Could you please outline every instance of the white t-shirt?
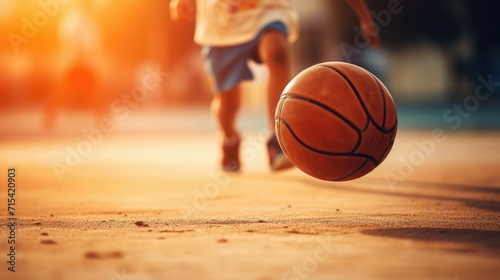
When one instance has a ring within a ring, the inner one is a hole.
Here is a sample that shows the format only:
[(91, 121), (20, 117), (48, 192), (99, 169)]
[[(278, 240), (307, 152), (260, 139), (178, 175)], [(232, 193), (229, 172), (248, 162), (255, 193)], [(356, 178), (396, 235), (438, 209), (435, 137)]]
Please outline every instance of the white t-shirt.
[(282, 22), (287, 28), (289, 36), (288, 40), (293, 41), (297, 38), (298, 30), (298, 14), (292, 7), (290, 0), (197, 0), (195, 42), (202, 45), (219, 46), (228, 46), (246, 43), (254, 39), (262, 28), (271, 22), (278, 21)]

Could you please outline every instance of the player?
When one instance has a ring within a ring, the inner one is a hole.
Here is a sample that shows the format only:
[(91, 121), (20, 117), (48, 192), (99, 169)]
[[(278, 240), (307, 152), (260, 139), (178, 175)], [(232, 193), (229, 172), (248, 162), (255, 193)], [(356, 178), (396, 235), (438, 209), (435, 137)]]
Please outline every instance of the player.
[[(269, 122), (269, 127), (273, 133), (267, 143), (270, 168), (275, 171), (284, 169), (293, 166), (283, 153), (276, 138), (274, 131), (274, 113), (281, 93), (291, 78), (289, 44), (297, 38), (298, 26), (298, 17), (289, 0), (170, 0), (170, 10), (172, 18), (177, 21), (191, 21), (196, 19), (195, 42), (203, 46), (203, 54), (206, 61), (207, 71), (213, 80), (214, 96), (212, 103), (212, 108), (224, 137), (222, 143), (222, 168), (227, 171), (238, 171), (240, 167), (239, 151), (240, 137), (235, 125), (236, 116), (240, 107), (240, 82), (254, 78), (247, 64), (248, 60), (253, 60), (258, 63), (263, 63), (268, 67), (270, 75), (267, 90), (267, 107)], [(378, 46), (378, 36), (369, 30), (372, 19), (364, 0), (347, 0), (360, 19), (361, 28), (369, 40), (371, 46)]]

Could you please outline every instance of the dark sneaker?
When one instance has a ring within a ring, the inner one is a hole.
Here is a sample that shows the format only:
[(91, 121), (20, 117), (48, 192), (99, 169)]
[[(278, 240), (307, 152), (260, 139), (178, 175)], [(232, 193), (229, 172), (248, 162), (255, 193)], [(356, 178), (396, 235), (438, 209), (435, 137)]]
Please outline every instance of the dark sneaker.
[(231, 172), (235, 172), (239, 171), (240, 167), (239, 152), (240, 143), (240, 139), (237, 135), (230, 138), (226, 138), (223, 140), (222, 151), (222, 160), (221, 164), (224, 171)]
[(283, 152), (280, 146), (275, 134), (273, 134), (268, 141), (267, 144), (269, 160), (269, 163), (271, 170), (276, 171), (287, 169), (293, 167), (293, 165)]

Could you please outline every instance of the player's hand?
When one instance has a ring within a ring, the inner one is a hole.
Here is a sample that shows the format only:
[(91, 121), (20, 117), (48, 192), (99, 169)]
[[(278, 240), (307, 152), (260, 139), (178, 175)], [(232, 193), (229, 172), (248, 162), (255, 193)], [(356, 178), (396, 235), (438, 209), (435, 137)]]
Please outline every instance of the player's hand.
[(361, 21), (360, 23), (360, 27), (362, 31), (366, 37), (369, 41), (369, 45), (374, 48), (378, 48), (380, 45), (379, 29), (378, 31), (371, 21)]
[(178, 22), (183, 22), (185, 23), (194, 21), (195, 17), (196, 8), (195, 4), (195, 0), (171, 0), (170, 3), (170, 14), (172, 19)]

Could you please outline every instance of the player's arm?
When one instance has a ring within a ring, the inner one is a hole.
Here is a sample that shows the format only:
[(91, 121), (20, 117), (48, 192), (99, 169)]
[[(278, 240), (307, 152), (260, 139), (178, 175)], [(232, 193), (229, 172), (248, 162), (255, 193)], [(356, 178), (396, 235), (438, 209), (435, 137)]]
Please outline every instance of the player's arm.
[(190, 22), (194, 21), (195, 17), (196, 7), (196, 0), (171, 0), (170, 3), (170, 14), (172, 19), (178, 22)]
[(378, 47), (380, 45), (380, 41), (377, 30), (372, 29), (374, 28), (372, 22), (372, 17), (364, 0), (346, 0), (357, 15), (360, 21), (360, 25), (361, 29), (370, 42), (370, 46), (374, 47)]

